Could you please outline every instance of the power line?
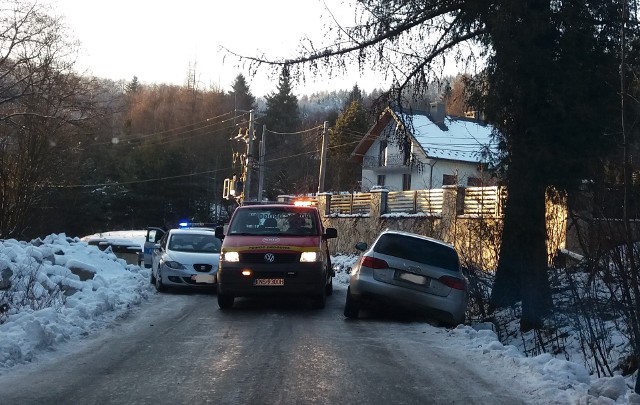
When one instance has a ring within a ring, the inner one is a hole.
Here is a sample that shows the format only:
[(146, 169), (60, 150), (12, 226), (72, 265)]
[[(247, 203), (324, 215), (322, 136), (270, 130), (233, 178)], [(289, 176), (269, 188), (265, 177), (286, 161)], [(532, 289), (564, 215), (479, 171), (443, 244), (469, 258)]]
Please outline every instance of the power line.
[[(233, 121), (236, 117), (229, 118), (224, 120), (210, 123), (211, 120), (215, 120), (230, 114), (231, 112), (225, 113), (215, 117), (211, 117), (201, 121), (194, 123), (166, 130), (144, 135), (137, 136), (126, 140), (127, 143), (141, 143), (145, 140), (152, 137), (160, 137), (164, 136), (169, 137), (174, 137), (200, 130), (209, 128), (213, 126)], [(92, 143), (91, 145), (97, 146), (114, 144), (112, 140), (103, 142)], [(204, 123), (208, 124), (195, 128), (190, 128), (194, 125), (198, 125)], [(184, 128), (189, 128), (188, 130), (182, 131)], [(183, 132), (174, 132), (176, 131), (181, 131)]]

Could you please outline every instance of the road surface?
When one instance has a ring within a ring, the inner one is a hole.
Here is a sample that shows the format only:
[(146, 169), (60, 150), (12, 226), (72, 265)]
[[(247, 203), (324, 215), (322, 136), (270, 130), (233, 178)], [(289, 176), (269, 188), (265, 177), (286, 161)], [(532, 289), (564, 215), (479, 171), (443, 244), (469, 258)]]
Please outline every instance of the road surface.
[(215, 294), (170, 293), (154, 295), (151, 300), (109, 329), (86, 338), (78, 345), (67, 345), (61, 351), (30, 365), (16, 367), (0, 375), (0, 403), (9, 404), (373, 404), (505, 404), (531, 403), (516, 382), (497, 379), (488, 367), (471, 367), (469, 354), (442, 343), (447, 330), (418, 319), (370, 315), (358, 320), (346, 320), (342, 314), (345, 297), (345, 289), (336, 289), (323, 310), (312, 309), (307, 301), (296, 299), (273, 300), (237, 299), (235, 307), (228, 311), (218, 310)]

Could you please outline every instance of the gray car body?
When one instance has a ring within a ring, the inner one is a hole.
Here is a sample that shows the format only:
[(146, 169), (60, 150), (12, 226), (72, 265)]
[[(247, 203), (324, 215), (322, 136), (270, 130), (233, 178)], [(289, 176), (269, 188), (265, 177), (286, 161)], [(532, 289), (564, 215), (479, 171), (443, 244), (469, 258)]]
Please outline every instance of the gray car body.
[[(387, 230), (382, 232), (370, 247), (366, 247), (362, 255), (351, 270), (345, 315), (357, 318), (359, 309), (366, 306), (399, 307), (426, 314), (450, 325), (464, 323), (468, 300), (468, 283), (460, 267), (457, 254), (452, 246), (441, 241), (411, 233)], [(416, 239), (426, 247), (430, 244), (436, 244), (439, 250), (455, 255), (456, 265), (445, 268), (430, 264), (411, 260), (404, 257), (376, 252), (376, 245), (384, 234)], [(388, 268), (373, 268), (362, 265), (364, 256), (386, 261)], [(452, 288), (438, 280), (444, 276), (452, 277), (461, 280), (465, 286), (464, 290)], [(361, 243), (360, 248), (365, 247)]]

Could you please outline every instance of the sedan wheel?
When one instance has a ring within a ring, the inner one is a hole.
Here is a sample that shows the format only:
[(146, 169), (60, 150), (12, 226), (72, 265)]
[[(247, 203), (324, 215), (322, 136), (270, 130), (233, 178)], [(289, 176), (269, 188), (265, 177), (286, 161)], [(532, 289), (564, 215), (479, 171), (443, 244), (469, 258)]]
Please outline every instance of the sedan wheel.
[(158, 292), (162, 292), (166, 291), (166, 287), (162, 282), (162, 277), (160, 271), (160, 269), (158, 269), (158, 274), (156, 278), (155, 276), (155, 287)]
[(347, 292), (346, 301), (344, 311), (344, 316), (351, 319), (357, 319), (359, 314), (359, 306), (355, 300), (353, 298), (350, 291), (350, 286), (347, 290)]

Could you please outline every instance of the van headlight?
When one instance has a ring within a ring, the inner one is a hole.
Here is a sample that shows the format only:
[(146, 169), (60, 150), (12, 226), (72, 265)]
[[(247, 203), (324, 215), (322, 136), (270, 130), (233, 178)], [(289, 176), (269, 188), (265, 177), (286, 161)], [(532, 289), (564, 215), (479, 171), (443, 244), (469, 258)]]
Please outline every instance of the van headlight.
[(300, 259), (300, 262), (316, 262), (318, 259), (318, 252), (302, 252)]
[(239, 262), (239, 253), (237, 252), (223, 252), (221, 256), (222, 256), (222, 259), (221, 260), (229, 262)]

